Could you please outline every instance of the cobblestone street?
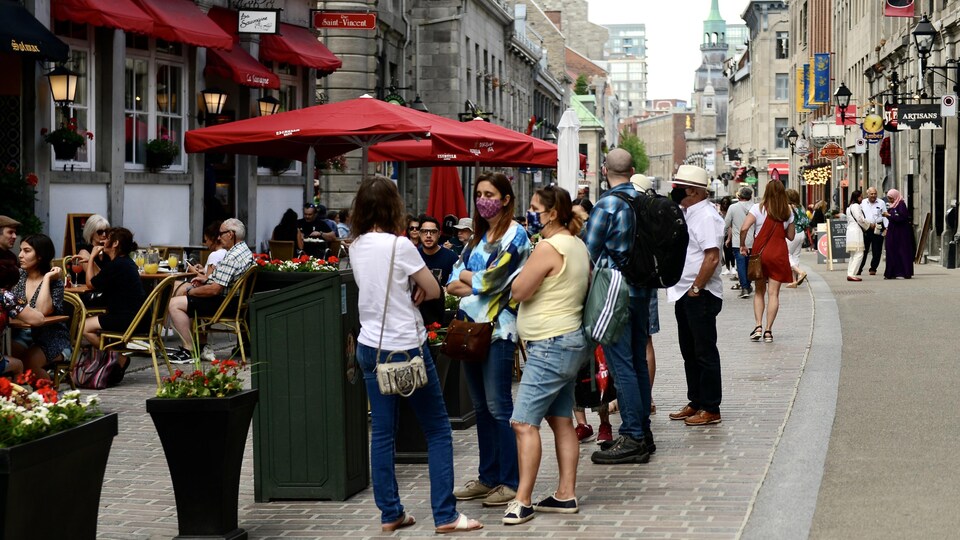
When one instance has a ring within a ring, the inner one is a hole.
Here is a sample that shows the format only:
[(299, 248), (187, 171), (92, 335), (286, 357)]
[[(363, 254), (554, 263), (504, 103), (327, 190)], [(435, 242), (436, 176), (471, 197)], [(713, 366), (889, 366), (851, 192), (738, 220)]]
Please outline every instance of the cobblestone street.
[[(739, 299), (727, 289), (719, 324), (724, 383), (723, 424), (696, 429), (669, 420), (667, 414), (685, 404), (685, 388), (672, 308), (661, 293), (661, 331), (655, 338), (658, 367), (653, 395), (659, 411), (652, 419), (658, 450), (648, 465), (597, 466), (588, 457), (596, 447), (593, 443), (582, 445), (578, 484), (581, 512), (575, 515), (543, 514), (523, 526), (508, 527), (501, 525), (502, 508), (483, 509), (477, 500), (459, 504), (458, 509), (486, 524), (484, 530), (471, 536), (494, 537), (596, 538), (737, 538), (754, 502), (790, 410), (812, 337), (813, 301), (809, 287), (784, 290), (773, 344), (753, 343), (746, 338), (752, 325), (752, 301)], [(145, 361), (139, 357), (121, 386), (101, 392), (104, 410), (120, 412), (120, 433), (114, 442), (104, 484), (98, 533), (100, 538), (123, 539), (171, 538), (177, 534), (176, 510), (170, 479), (159, 440), (143, 403), (154, 391), (153, 374)], [(254, 538), (364, 538), (381, 536), (378, 513), (369, 488), (344, 502), (304, 501), (254, 503), (252, 434), (246, 449), (240, 494), (240, 525)], [(395, 534), (404, 538), (433, 537), (426, 465), (397, 465), (398, 481), (406, 510), (417, 517), (418, 525)], [(477, 467), (476, 429), (454, 432), (457, 485), (472, 478)], [(534, 496), (551, 493), (557, 479), (551, 431), (543, 426), (544, 458)], [(216, 456), (200, 456), (196, 459), (217, 460)], [(598, 421), (591, 412), (590, 421), (596, 428)], [(620, 417), (612, 417), (615, 429)]]

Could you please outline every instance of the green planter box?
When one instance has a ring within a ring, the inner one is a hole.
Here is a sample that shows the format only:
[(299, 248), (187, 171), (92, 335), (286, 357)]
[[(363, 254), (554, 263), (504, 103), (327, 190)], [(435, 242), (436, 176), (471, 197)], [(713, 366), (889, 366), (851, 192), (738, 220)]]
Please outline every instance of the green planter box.
[(284, 499), (317, 500), (344, 500), (369, 486), (369, 460), (367, 402), (361, 370), (355, 359), (356, 337), (359, 333), (358, 292), (351, 272), (324, 273), (278, 290), (253, 294), (250, 312), (254, 359), (252, 385), (260, 391), (259, 406), (254, 416), (254, 456), (255, 500), (259, 502)]

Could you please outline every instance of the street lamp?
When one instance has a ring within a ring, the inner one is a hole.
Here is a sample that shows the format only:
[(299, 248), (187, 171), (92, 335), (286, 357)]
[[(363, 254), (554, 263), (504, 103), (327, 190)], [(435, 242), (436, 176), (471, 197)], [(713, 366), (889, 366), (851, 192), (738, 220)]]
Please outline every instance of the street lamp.
[(542, 138), (544, 141), (549, 142), (553, 144), (557, 144), (558, 139), (556, 134), (552, 131), (548, 131), (546, 135)]
[(912, 33), (917, 48), (918, 54), (923, 62), (930, 56), (937, 33), (936, 29), (930, 22), (926, 14), (923, 14), (920, 21), (915, 28)]
[(259, 116), (269, 116), (279, 112), (280, 102), (277, 98), (270, 95), (268, 95), (258, 99)]
[(852, 95), (852, 93), (846, 86), (842, 81), (834, 95), (836, 100), (837, 105), (840, 109), (841, 124), (845, 124), (845, 116), (848, 105), (849, 106)]
[(799, 137), (799, 135), (796, 131), (794, 127), (791, 127), (789, 131), (786, 133), (785, 137), (791, 148), (792, 152)]
[(421, 96), (418, 94), (416, 94), (415, 99), (410, 105), (410, 109), (416, 110), (420, 112), (428, 113), (429, 111), (425, 103), (421, 100)]

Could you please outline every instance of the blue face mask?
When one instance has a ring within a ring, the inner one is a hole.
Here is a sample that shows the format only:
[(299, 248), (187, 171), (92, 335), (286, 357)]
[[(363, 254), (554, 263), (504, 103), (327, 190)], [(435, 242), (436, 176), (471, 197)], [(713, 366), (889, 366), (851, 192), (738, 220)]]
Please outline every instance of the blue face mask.
[(541, 222), (539, 217), (539, 213), (532, 211), (528, 211), (526, 215), (527, 225), (527, 229), (530, 236), (536, 235), (542, 230), (543, 226)]

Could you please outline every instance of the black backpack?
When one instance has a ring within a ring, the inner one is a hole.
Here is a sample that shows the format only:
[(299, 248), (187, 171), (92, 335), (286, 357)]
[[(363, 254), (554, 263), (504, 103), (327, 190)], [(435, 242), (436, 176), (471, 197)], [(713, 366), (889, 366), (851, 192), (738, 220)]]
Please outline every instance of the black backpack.
[(685, 219), (681, 208), (671, 200), (654, 192), (641, 193), (635, 198), (619, 190), (609, 193), (628, 203), (634, 212), (636, 225), (633, 242), (626, 261), (615, 261), (619, 270), (631, 285), (653, 288), (666, 288), (675, 285), (680, 279), (684, 265), (689, 236)]

